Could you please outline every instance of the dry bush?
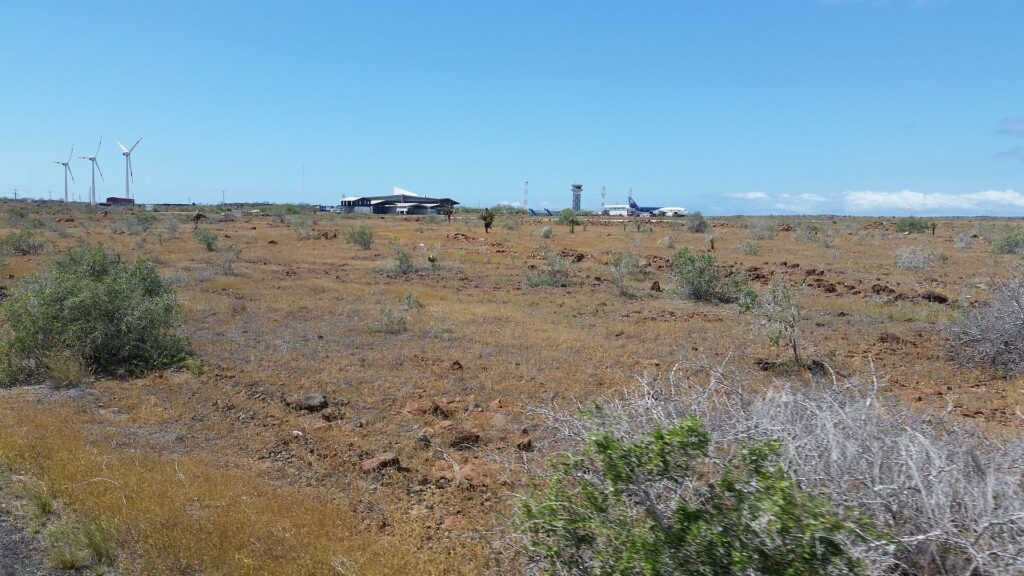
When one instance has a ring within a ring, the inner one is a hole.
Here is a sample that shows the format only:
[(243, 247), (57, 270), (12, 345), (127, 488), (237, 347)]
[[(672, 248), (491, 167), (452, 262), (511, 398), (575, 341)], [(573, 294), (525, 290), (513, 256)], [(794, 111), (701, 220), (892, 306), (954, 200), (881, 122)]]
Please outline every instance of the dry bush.
[(777, 238), (778, 233), (778, 225), (772, 218), (759, 218), (750, 220), (748, 227), (751, 232), (751, 237), (756, 240), (765, 240)]
[(897, 250), (895, 254), (896, 266), (904, 270), (910, 270), (914, 271), (926, 269), (933, 265), (937, 257), (934, 251), (916, 247), (909, 247)]
[(992, 299), (980, 307), (971, 309), (962, 317), (946, 327), (949, 349), (960, 364), (970, 368), (989, 366), (1001, 371), (1008, 376), (1024, 373), (1024, 278), (1015, 276), (1008, 281), (996, 287)]
[(969, 576), (1019, 574), (1024, 568), (1024, 442), (1019, 437), (1003, 444), (987, 438), (973, 427), (942, 414), (924, 415), (913, 413), (880, 393), (877, 381), (867, 384), (833, 379), (808, 388), (805, 384), (781, 382), (769, 389), (755, 390), (747, 378), (718, 369), (678, 366), (663, 378), (640, 378), (637, 389), (586, 408), (587, 417), (552, 410), (540, 412), (550, 427), (555, 450), (576, 451), (596, 434), (609, 433), (624, 439), (638, 439), (656, 429), (667, 429), (688, 417), (699, 417), (721, 454), (752, 440), (780, 440), (782, 464), (803, 489), (826, 496), (837, 508), (862, 514), (880, 530), (844, 540), (843, 545), (862, 561), (869, 575)]

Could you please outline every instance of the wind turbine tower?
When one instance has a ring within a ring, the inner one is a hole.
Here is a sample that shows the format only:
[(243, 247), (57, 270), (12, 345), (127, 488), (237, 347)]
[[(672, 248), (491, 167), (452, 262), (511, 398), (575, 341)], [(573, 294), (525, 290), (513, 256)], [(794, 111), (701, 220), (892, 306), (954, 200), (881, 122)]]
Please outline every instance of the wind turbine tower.
[(91, 156), (82, 156), (81, 159), (86, 159), (92, 162), (92, 182), (90, 190), (90, 205), (96, 205), (96, 195), (95, 178), (96, 172), (98, 169), (103, 180), (103, 175), (101, 169), (99, 169), (97, 158), (102, 142), (102, 137), (101, 137), (95, 154)]
[(54, 163), (62, 165), (64, 169), (64, 193), (65, 203), (69, 202), (68, 201), (68, 175), (71, 175), (72, 182), (74, 182), (74, 178), (69, 165), (73, 152), (73, 145), (68, 158), (66, 162), (56, 161)]
[(131, 154), (142, 139), (141, 137), (129, 148), (127, 148), (117, 140), (117, 142), (122, 151), (122, 153), (126, 160), (126, 178), (125, 183), (126, 187), (125, 198), (131, 198), (129, 186), (129, 177), (133, 182), (133, 172), (131, 166)]

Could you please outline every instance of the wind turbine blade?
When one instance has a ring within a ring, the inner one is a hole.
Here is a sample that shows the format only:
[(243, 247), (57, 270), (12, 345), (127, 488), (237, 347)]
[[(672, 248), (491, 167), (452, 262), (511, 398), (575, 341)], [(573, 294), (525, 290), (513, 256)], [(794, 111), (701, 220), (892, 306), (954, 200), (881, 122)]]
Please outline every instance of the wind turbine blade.
[(69, 165), (65, 165), (66, 168), (71, 177), (72, 181), (75, 182), (75, 178), (74, 178), (72, 170), (71, 170)]
[(102, 136), (101, 139), (100, 138), (99, 143), (95, 155), (94, 153), (94, 157), (99, 155), (98, 154), (98, 153), (102, 144)]
[(140, 137), (137, 141), (128, 151), (129, 154), (135, 149), (141, 140), (142, 138)]
[(105, 180), (103, 176), (102, 170), (101, 170), (97, 160), (93, 159), (93, 163), (94, 163), (101, 176), (101, 180)]
[(69, 151), (69, 156), (67, 161), (70, 162), (71, 159), (73, 154), (74, 146), (72, 146), (70, 153)]
[(118, 145), (122, 150), (123, 152), (127, 153), (128, 151), (128, 150), (120, 141), (116, 141)]

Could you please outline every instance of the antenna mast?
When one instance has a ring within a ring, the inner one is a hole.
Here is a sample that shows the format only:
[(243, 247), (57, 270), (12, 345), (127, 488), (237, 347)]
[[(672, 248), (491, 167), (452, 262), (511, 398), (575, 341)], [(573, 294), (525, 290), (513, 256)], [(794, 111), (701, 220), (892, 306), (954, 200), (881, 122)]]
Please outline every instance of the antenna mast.
[(601, 198), (601, 213), (603, 213), (605, 209), (606, 187), (602, 185), (600, 194)]
[(523, 209), (529, 213), (528, 204), (528, 186), (529, 182), (525, 180), (524, 184), (523, 199)]

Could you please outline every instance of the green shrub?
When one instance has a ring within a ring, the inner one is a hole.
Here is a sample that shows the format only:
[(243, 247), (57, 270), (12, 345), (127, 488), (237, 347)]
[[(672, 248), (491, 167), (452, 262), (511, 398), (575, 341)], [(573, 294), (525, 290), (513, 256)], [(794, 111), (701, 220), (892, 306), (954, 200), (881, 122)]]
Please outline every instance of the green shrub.
[(775, 442), (751, 442), (713, 455), (711, 438), (697, 418), (690, 417), (668, 428), (659, 429), (637, 438), (623, 438), (605, 429), (592, 435), (584, 448), (554, 463), (545, 486), (523, 499), (516, 525), (526, 539), (528, 553), (553, 574), (607, 576), (653, 574), (810, 576), (865, 573), (861, 565), (843, 545), (844, 538), (860, 542), (863, 522), (835, 510), (828, 500), (805, 491), (778, 463), (779, 445)]
[(999, 234), (992, 239), (991, 250), (993, 254), (1005, 254), (1024, 255), (1024, 234), (1020, 230), (1007, 228), (1002, 230)]
[(141, 259), (130, 265), (99, 247), (84, 247), (66, 253), (51, 262), (46, 273), (27, 277), (18, 284), (10, 297), (0, 304), (0, 315), (6, 322), (6, 336), (0, 343), (0, 386), (12, 385), (29, 379), (50, 377), (48, 360), (63, 355), (77, 358), (90, 370), (117, 376), (134, 376), (181, 365), (192, 353), (187, 337), (182, 334), (181, 319), (173, 289), (159, 276), (153, 262)]
[(400, 334), (407, 330), (407, 320), (405, 314), (387, 305), (382, 305), (380, 308), (379, 317), (373, 328), (374, 332), (393, 335)]
[(374, 235), (373, 231), (367, 224), (363, 223), (351, 228), (346, 229), (344, 233), (345, 239), (347, 243), (352, 244), (364, 250), (369, 250), (372, 246)]
[(692, 300), (715, 303), (726, 303), (737, 302), (745, 309), (749, 309), (757, 298), (747, 286), (745, 280), (740, 273), (733, 273), (731, 267), (718, 266), (715, 256), (707, 252), (693, 253), (686, 247), (672, 255), (671, 270), (676, 282), (675, 289), (679, 295)]
[(817, 222), (802, 222), (793, 238), (796, 242), (811, 244), (815, 244), (825, 248), (831, 248), (835, 246), (836, 232), (835, 227), (825, 223)]
[(34, 232), (26, 229), (11, 232), (0, 240), (0, 253), (19, 256), (32, 255), (42, 252), (46, 245), (46, 241), (36, 236)]
[(931, 227), (928, 220), (911, 216), (897, 219), (895, 228), (897, 232), (922, 233), (929, 231)]
[(684, 224), (687, 231), (693, 233), (703, 233), (709, 231), (709, 224), (703, 215), (699, 210), (686, 215)]
[(419, 271), (419, 267), (415, 264), (412, 253), (398, 246), (393, 246), (393, 261), (381, 270), (387, 274), (403, 275), (415, 273)]
[(575, 227), (581, 225), (581, 221), (577, 213), (571, 209), (566, 208), (559, 213), (557, 222), (563, 225), (567, 225), (570, 229), (570, 233), (574, 233)]
[(214, 232), (206, 228), (200, 227), (196, 227), (193, 232), (193, 234), (196, 239), (208, 252), (216, 251), (218, 238)]

